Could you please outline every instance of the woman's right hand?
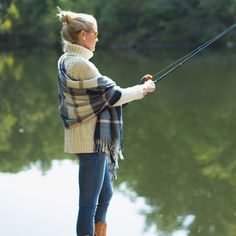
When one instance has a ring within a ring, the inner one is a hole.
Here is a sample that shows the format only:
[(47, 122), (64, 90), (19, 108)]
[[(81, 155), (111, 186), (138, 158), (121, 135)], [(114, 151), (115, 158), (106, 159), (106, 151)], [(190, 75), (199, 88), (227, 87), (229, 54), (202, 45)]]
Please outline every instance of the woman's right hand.
[(147, 94), (155, 91), (155, 82), (154, 84), (153, 80), (149, 79), (151, 80), (147, 80), (143, 85), (143, 92), (144, 96), (147, 95)]

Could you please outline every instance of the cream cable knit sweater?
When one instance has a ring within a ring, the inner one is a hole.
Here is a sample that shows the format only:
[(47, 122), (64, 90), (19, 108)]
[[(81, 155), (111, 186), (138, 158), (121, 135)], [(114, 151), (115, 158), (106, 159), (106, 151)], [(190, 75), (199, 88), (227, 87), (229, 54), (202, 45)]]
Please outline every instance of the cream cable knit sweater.
[[(101, 75), (95, 65), (88, 60), (94, 55), (91, 51), (81, 46), (65, 42), (64, 48), (65, 56), (65, 66), (68, 73), (72, 78), (85, 80), (100, 76)], [(64, 148), (65, 152), (70, 153), (90, 153), (94, 152), (94, 140), (93, 142), (95, 128), (96, 124), (96, 118), (95, 118), (76, 126), (69, 129), (65, 129), (65, 143)], [(114, 106), (118, 106), (129, 102), (143, 98), (143, 85), (137, 85), (132, 87), (126, 88), (121, 88), (121, 97), (118, 101)]]

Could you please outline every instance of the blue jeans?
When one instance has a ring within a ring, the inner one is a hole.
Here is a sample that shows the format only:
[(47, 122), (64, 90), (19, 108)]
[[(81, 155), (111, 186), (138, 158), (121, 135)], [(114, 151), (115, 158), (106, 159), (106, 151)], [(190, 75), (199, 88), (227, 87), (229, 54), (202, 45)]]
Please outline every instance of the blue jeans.
[(111, 180), (109, 172), (108, 162), (107, 161), (104, 153), (84, 153), (82, 154), (76, 154), (79, 158), (80, 163), (79, 168), (79, 209), (76, 228), (77, 236), (86, 236), (84, 235), (94, 236), (94, 223), (101, 222), (105, 223), (107, 210), (113, 193)]

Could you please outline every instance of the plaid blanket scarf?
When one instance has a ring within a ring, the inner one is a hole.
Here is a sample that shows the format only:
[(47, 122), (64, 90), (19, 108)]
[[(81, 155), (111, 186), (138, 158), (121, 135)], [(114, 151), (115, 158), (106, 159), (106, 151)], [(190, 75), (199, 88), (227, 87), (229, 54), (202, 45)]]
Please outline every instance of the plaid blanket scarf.
[(121, 93), (119, 89), (113, 81), (107, 77), (103, 76), (88, 80), (77, 80), (70, 77), (66, 71), (64, 61), (63, 55), (58, 62), (58, 86), (59, 108), (60, 114), (66, 129), (87, 121), (96, 116), (97, 120), (94, 136), (94, 152), (108, 152), (110, 159), (108, 157), (111, 176), (116, 179), (116, 173), (118, 166), (118, 158), (123, 158), (122, 153), (123, 149), (122, 144), (123, 129), (122, 116), (122, 106), (113, 107), (112, 105), (118, 101), (121, 95)]

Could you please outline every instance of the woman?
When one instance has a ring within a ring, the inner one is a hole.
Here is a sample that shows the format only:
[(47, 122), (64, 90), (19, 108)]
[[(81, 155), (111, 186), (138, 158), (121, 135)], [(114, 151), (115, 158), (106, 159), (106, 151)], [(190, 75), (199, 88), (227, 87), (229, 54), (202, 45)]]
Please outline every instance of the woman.
[[(116, 172), (118, 157), (122, 157), (122, 105), (132, 101), (141, 99), (148, 93), (155, 91), (155, 85), (151, 79), (143, 84), (127, 88), (120, 88), (108, 77), (101, 75), (99, 71), (93, 63), (89, 61), (93, 54), (98, 38), (98, 31), (96, 19), (92, 16), (87, 14), (59, 10), (58, 16), (63, 24), (61, 35), (64, 48), (64, 53), (60, 58), (58, 62), (58, 69), (59, 77), (58, 81), (59, 99), (59, 108), (65, 129), (65, 152), (77, 154), (79, 161), (79, 208), (76, 231), (78, 236), (92, 235), (101, 236), (106, 236), (106, 214), (112, 195), (112, 187), (111, 180), (116, 176)], [(152, 76), (146, 75), (146, 79)]]

